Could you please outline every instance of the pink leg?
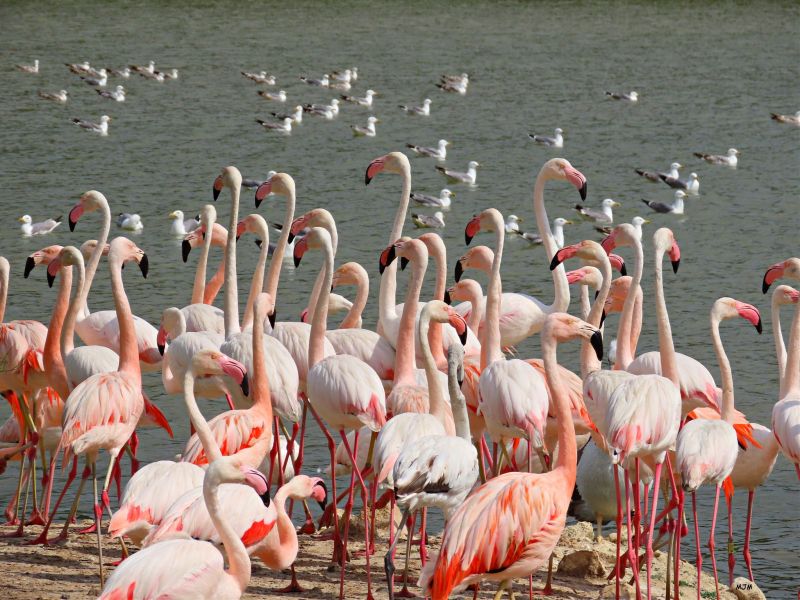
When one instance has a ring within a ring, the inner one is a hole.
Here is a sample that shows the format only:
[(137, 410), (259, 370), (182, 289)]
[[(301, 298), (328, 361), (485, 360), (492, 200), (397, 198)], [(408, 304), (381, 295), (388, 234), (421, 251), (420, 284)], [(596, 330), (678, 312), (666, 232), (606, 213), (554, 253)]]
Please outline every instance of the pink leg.
[(634, 458), (634, 470), (635, 480), (630, 484), (632, 489), (633, 502), (636, 511), (633, 517), (633, 536), (632, 541), (629, 537), (628, 550), (628, 556), (632, 568), (637, 598), (641, 598), (641, 592), (639, 578), (639, 570), (638, 551), (641, 544), (640, 532), (641, 530), (641, 510), (640, 499), (639, 476), (639, 458)]
[(733, 575), (736, 561), (735, 554), (735, 547), (733, 535), (732, 498), (729, 500), (727, 496), (725, 496), (728, 512), (728, 542), (727, 546), (728, 554), (729, 580), (729, 587), (733, 585)]
[(702, 558), (700, 544), (699, 524), (698, 523), (696, 507), (696, 492), (692, 490), (692, 506), (696, 546), (696, 557), (697, 579), (696, 587), (697, 595), (697, 600), (701, 600), (701, 585), (702, 563)]
[(719, 588), (717, 567), (715, 553), (715, 528), (717, 516), (719, 496), (721, 485), (716, 485), (715, 494), (714, 506), (711, 529), (709, 537), (708, 545), (711, 557), (712, 566), (714, 577), (717, 596), (719, 598)]
[(483, 451), (483, 455), (485, 459), (488, 464), (488, 468), (493, 471), (494, 466), (485, 436), (481, 435), (481, 447)]
[(621, 560), (621, 544), (622, 522), (622, 508), (621, 495), (619, 481), (619, 468), (615, 465), (613, 470), (615, 486), (617, 510), (616, 521), (617, 536), (616, 537), (616, 560), (613, 574), (615, 578), (616, 588), (616, 598), (620, 598)]
[(653, 496), (653, 500), (650, 512), (651, 516), (648, 533), (646, 540), (646, 559), (647, 581), (647, 594), (648, 600), (651, 600), (651, 589), (652, 563), (654, 554), (653, 547), (653, 540), (657, 509), (660, 480), (663, 463), (657, 463), (654, 475)]
[(676, 600), (680, 600), (679, 588), (680, 576), (680, 569), (681, 561), (680, 557), (681, 553), (681, 539), (683, 532), (684, 498), (683, 492), (679, 492), (679, 496), (677, 520), (675, 524), (675, 554), (674, 577), (674, 595)]
[(273, 478), (276, 461), (276, 457), (279, 456), (279, 436), (280, 434), (277, 415), (273, 420), (273, 444), (269, 454), (270, 458), (270, 462), (268, 474), (268, 481), (271, 486)]
[[(344, 445), (353, 466), (353, 473), (357, 476), (361, 489), (364, 520), (365, 536), (366, 561), (367, 589), (367, 600), (372, 600), (370, 562), (370, 550), (369, 552), (370, 536), (368, 506), (368, 490), (361, 473), (357, 465), (356, 457), (358, 453), (359, 431), (356, 430), (354, 436), (354, 443), (352, 451), (350, 448), (346, 436), (343, 436)], [(346, 525), (346, 529), (349, 524), (349, 516)], [(345, 536), (345, 549), (346, 547), (346, 534)], [(341, 430), (340, 434), (345, 433)], [(351, 511), (352, 509), (352, 500), (351, 502)]]
[(426, 549), (427, 537), (426, 529), (427, 515), (427, 508), (422, 508), (422, 514), (420, 532), (420, 554), (421, 564), (423, 568), (427, 561), (427, 553)]
[(333, 502), (334, 540), (334, 545), (332, 561), (334, 563), (343, 565), (346, 558), (341, 555), (341, 540), (339, 536), (339, 529), (338, 512), (336, 508), (337, 497), (336, 494), (335, 457), (336, 447), (335, 442), (317, 413), (307, 400), (304, 404), (304, 412), (306, 406), (310, 408), (312, 413), (320, 428), (327, 440), (331, 459), (331, 486)]
[(752, 561), (750, 551), (750, 533), (752, 513), (755, 493), (755, 489), (748, 492), (748, 504), (746, 525), (745, 534), (743, 554), (748, 571), (749, 576), (751, 581), (754, 581), (752, 566)]
[[(44, 528), (38, 537), (24, 543), (32, 545), (41, 544), (48, 545), (47, 535), (51, 526), (56, 513), (69, 487), (75, 479), (77, 472), (77, 463), (78, 459), (76, 455), (73, 460), (73, 464), (71, 469), (68, 474), (67, 480), (60, 494)], [(54, 459), (51, 463), (51, 474), (54, 467)], [(49, 507), (46, 506), (45, 512), (49, 512)], [(48, 489), (53, 488), (49, 484)]]

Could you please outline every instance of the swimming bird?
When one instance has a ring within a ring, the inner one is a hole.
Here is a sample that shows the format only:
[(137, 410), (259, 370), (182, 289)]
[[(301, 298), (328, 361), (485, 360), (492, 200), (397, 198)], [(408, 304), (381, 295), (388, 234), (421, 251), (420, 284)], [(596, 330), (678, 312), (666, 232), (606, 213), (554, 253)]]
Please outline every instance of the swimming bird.
[(140, 74), (145, 73), (153, 74), (155, 71), (155, 63), (151, 60), (146, 66), (140, 65), (128, 65), (131, 70)]
[(133, 213), (119, 213), (116, 222), (117, 226), (124, 230), (134, 232), (139, 232), (143, 230), (143, 224), (140, 215)]
[(285, 117), (282, 122), (270, 122), (259, 119), (255, 120), (266, 129), (283, 133), (290, 134), (292, 129), (292, 123), (293, 119), (290, 117)]
[(87, 74), (93, 70), (88, 61), (84, 61), (81, 63), (64, 63), (72, 73), (79, 74)]
[(318, 116), (323, 116), (329, 120), (338, 115), (339, 111), (339, 99), (335, 98), (331, 99), (330, 104), (321, 104), (317, 103), (313, 104), (308, 104), (302, 105), (305, 111)]
[(717, 155), (695, 152), (694, 156), (702, 159), (711, 164), (718, 165), (722, 165), (732, 167), (736, 167), (738, 163), (738, 155), (740, 154), (738, 150), (734, 148), (730, 148), (725, 155)]
[(90, 85), (96, 87), (105, 87), (107, 83), (107, 73), (105, 69), (99, 69), (99, 75), (95, 77), (81, 77), (81, 80)]
[(364, 97), (341, 95), (341, 99), (345, 100), (345, 101), (367, 107), (372, 107), (373, 101), (374, 96), (378, 95), (373, 89), (367, 89)]
[(124, 102), (126, 97), (126, 93), (122, 85), (117, 85), (114, 90), (108, 90), (94, 89), (100, 96), (105, 98), (114, 100), (118, 102)]
[(152, 80), (163, 83), (166, 78), (164, 72), (156, 71), (150, 72), (146, 70), (144, 71), (139, 71), (138, 74), (142, 77), (146, 79)]
[(682, 180), (678, 178), (674, 178), (663, 174), (659, 174), (662, 181), (672, 188), (686, 191), (692, 195), (698, 195), (700, 184), (697, 174), (693, 172), (688, 180)]
[(444, 83), (469, 83), (469, 75), (466, 73), (460, 73), (462, 74), (450, 75), (446, 74), (440, 76), (440, 81)]
[(439, 197), (415, 192), (410, 193), (410, 199), (415, 202), (424, 206), (442, 208), (449, 208), (451, 204), (451, 198), (457, 194), (446, 188), (441, 190)]
[(257, 92), (258, 95), (268, 100), (280, 102), (285, 102), (287, 97), (285, 90), (280, 90), (277, 92), (262, 91)]
[[(635, 216), (631, 221), (631, 225), (636, 229), (639, 235), (641, 235), (642, 229), (642, 225), (650, 223), (652, 221), (639, 216)], [(607, 236), (611, 234), (614, 228), (610, 226), (595, 226), (595, 230)]]
[(424, 147), (411, 144), (406, 144), (406, 147), (409, 148), (417, 154), (421, 156), (436, 158), (440, 160), (446, 160), (446, 149), (450, 142), (444, 139), (439, 139), (437, 147)]
[(66, 103), (68, 99), (68, 94), (67, 90), (61, 90), (54, 93), (49, 93), (41, 91), (38, 92), (38, 96), (43, 99), (62, 103)]
[(173, 221), (170, 229), (170, 233), (175, 236), (184, 236), (198, 228), (200, 225), (200, 221), (197, 217), (188, 219), (184, 219), (184, 213), (180, 210), (176, 210), (170, 213), (169, 218)]
[(349, 68), (342, 71), (333, 71), (330, 75), (330, 77), (333, 81), (350, 83), (357, 79), (357, 67), (352, 67), (354, 68)]
[(559, 148), (563, 148), (564, 143), (563, 136), (563, 130), (560, 128), (556, 128), (553, 137), (545, 136), (541, 135), (529, 134), (529, 137), (538, 143), (546, 147)]
[(267, 72), (263, 70), (257, 73), (241, 71), (240, 72), (244, 77), (259, 84), (275, 85), (276, 81), (275, 77), (267, 74)]
[(466, 94), (469, 82), (468, 74), (463, 73), (460, 75), (442, 75), (439, 83), (435, 84), (441, 89), (447, 92), (458, 93), (462, 95)]
[(17, 220), (22, 223), (21, 228), (23, 235), (27, 237), (38, 235), (45, 235), (51, 232), (61, 224), (62, 215), (60, 215), (54, 219), (51, 218), (41, 222), (33, 223), (30, 215), (25, 214)]
[(440, 229), (445, 227), (442, 211), (438, 211), (432, 216), (430, 216), (417, 213), (412, 213), (411, 216), (413, 222), (417, 228), (431, 228)]
[(575, 209), (584, 219), (601, 224), (608, 224), (613, 223), (613, 215), (612, 208), (616, 208), (620, 206), (620, 204), (612, 199), (607, 198), (602, 201), (600, 210), (588, 208), (580, 204), (575, 205)]
[(636, 173), (643, 177), (649, 181), (656, 183), (661, 182), (661, 174), (671, 178), (679, 179), (679, 170), (682, 166), (680, 163), (674, 162), (670, 165), (670, 169), (668, 173), (639, 169), (635, 169)]
[(800, 126), (800, 111), (796, 111), (795, 115), (783, 115), (775, 113), (771, 113), (771, 119), (776, 121), (780, 123), (790, 124), (791, 125)]
[(638, 102), (638, 92), (634, 91), (626, 92), (612, 92), (606, 91), (605, 94), (611, 98), (615, 100), (622, 100), (632, 102)]
[(329, 74), (325, 74), (319, 79), (310, 78), (302, 76), (301, 75), (300, 80), (310, 85), (320, 87), (329, 87), (330, 83)]
[(416, 116), (430, 116), (430, 106), (433, 101), (429, 98), (425, 98), (422, 105), (397, 105), (408, 114)]
[(435, 169), (447, 177), (449, 181), (456, 183), (466, 183), (472, 185), (476, 184), (476, 176), (477, 178), (476, 168), (481, 165), (475, 161), (470, 161), (468, 164), (468, 170), (465, 172), (460, 172), (437, 165)]
[(270, 114), (280, 120), (288, 118), (292, 119), (293, 122), (297, 123), (301, 123), (304, 110), (302, 105), (297, 105), (292, 113), (283, 113), (271, 112)]
[(108, 125), (112, 118), (107, 115), (102, 115), (99, 123), (74, 118), (70, 121), (82, 128), (99, 134), (102, 136), (108, 136)]
[(107, 66), (106, 70), (108, 75), (116, 77), (120, 77), (128, 79), (130, 76), (131, 70), (128, 66), (121, 69), (115, 69)]
[(684, 214), (684, 200), (688, 194), (681, 190), (676, 190), (673, 202), (670, 204), (642, 199), (643, 202), (655, 212), (664, 214), (669, 213), (680, 215)]
[(349, 91), (352, 86), (349, 82), (341, 81), (340, 82), (334, 81), (330, 81), (328, 88), (343, 91)]
[(247, 178), (243, 177), (241, 186), (250, 189), (257, 188), (264, 183), (272, 178), (272, 176), (276, 174), (276, 171), (270, 170), (267, 174), (266, 178), (262, 180), (262, 179)]
[(16, 69), (22, 72), (34, 74), (38, 74), (39, 70), (39, 60), (35, 59), (33, 64), (19, 64), (15, 65)]
[(354, 136), (359, 137), (365, 136), (368, 137), (376, 137), (376, 131), (375, 124), (379, 122), (377, 118), (373, 116), (369, 116), (367, 120), (367, 126), (361, 126), (355, 125), (351, 126), (352, 131)]

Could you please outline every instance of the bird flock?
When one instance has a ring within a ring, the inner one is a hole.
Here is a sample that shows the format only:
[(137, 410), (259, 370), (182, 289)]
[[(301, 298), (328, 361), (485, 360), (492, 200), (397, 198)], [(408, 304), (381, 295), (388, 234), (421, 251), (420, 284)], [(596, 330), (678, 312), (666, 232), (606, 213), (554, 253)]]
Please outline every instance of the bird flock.
[[(653, 598), (653, 553), (665, 547), (676, 598), (680, 597), (681, 540), (693, 523), (698, 582), (703, 563), (695, 495), (703, 485), (714, 489), (714, 509), (707, 547), (719, 596), (714, 535), (720, 490), (729, 502), (736, 488), (749, 494), (742, 555), (751, 581), (754, 577), (749, 545), (755, 497), (781, 453), (800, 474), (800, 293), (778, 280), (800, 281), (800, 257), (765, 265), (760, 288), (770, 296), (778, 370), (771, 428), (751, 422), (735, 407), (733, 377), (719, 330), (722, 321), (741, 318), (762, 333), (761, 312), (752, 304), (722, 296), (709, 307), (709, 332), (722, 377), (718, 383), (704, 365), (675, 348), (665, 294), (664, 257), (677, 277), (683, 251), (671, 229), (664, 226), (645, 236), (643, 217), (614, 226), (611, 198), (598, 210), (579, 205), (575, 209), (604, 232), (602, 241), (563, 242), (566, 219), (549, 220), (544, 197), (546, 186), (572, 186), (585, 201), (588, 179), (565, 158), (545, 160), (533, 184), (532, 207), (537, 233), (522, 231), (523, 218), (488, 208), (463, 221), (466, 250), (455, 263), (454, 284), (447, 287), (447, 247), (435, 230), (415, 238), (402, 235), (410, 201), (446, 210), (455, 194), (446, 188), (438, 197), (413, 193), (411, 162), (403, 152), (390, 152), (365, 164), (365, 185), (387, 186), (395, 174), (402, 189), (386, 247), (374, 249), (380, 275), (377, 328), (367, 329), (362, 319), (371, 284), (368, 269), (355, 262), (335, 264), (339, 238), (333, 213), (319, 207), (296, 217), (295, 182), (289, 173), (271, 173), (266, 181), (248, 180), (232, 165), (213, 178), (212, 199), (194, 219), (174, 210), (170, 233), (182, 239), (182, 260), (199, 253), (191, 295), (183, 306), (165, 307), (157, 326), (137, 317), (124, 289), (137, 276), (123, 266), (133, 262), (147, 278), (151, 259), (128, 237), (111, 238), (111, 201), (93, 189), (65, 208), (76, 245), (44, 247), (28, 256), (23, 276), (44, 272), (44, 280), (58, 288), (49, 325), (30, 320), (0, 322), (3, 395), (13, 411), (1, 431), (0, 459), (19, 462), (18, 484), (5, 512), (20, 538), (31, 523), (44, 526), (32, 545), (67, 539), (84, 487), (92, 479), (101, 598), (239, 598), (248, 586), (254, 557), (273, 570), (292, 569), (291, 591), (301, 591), (294, 568), (301, 535), (332, 525), (332, 563), (339, 572), (339, 597), (344, 599), (356, 495), (361, 497), (368, 598), (373, 585), (369, 556), (377, 551), (375, 508), (386, 503), (402, 512), (401, 527), (407, 528), (403, 593), (408, 593), (408, 561), (416, 528), (423, 566), (417, 585), (424, 596), (440, 600), (471, 585), (498, 585), (496, 598), (549, 564), (545, 593), (551, 588), (552, 558), (577, 487), (588, 519), (616, 527), (616, 597), (629, 567), (637, 598)], [(154, 426), (172, 436), (171, 425), (141, 385), (144, 372), (159, 372), (165, 393), (182, 400), (193, 431), (179, 457), (139, 465), (137, 429)], [(543, 245), (555, 292), (551, 305), (502, 284), (501, 269), (507, 236)], [(302, 322), (277, 320), (284, 258), (317, 274)], [(675, 188), (675, 204), (647, 203), (656, 212), (682, 213), (684, 198), (699, 191), (697, 176), (681, 180), (676, 162), (668, 172), (638, 170), (644, 178)], [(156, 71), (153, 62), (114, 73), (82, 63), (68, 66), (93, 86), (134, 73), (157, 82), (178, 77), (175, 71)], [(313, 420), (325, 439), (331, 460), (326, 478), (303, 474), (305, 435)], [(359, 74), (352, 68), (302, 80), (308, 85), (350, 91)], [(441, 509), (446, 520), (439, 552), (426, 552), (426, 510)], [(88, 300), (97, 273), (108, 273), (114, 309), (90, 310)], [(395, 598), (395, 555), (400, 536), (391, 519), (383, 565), (390, 598)], [(249, 234), (261, 245), (253, 274), (237, 270), (237, 242)], [(658, 319), (658, 351), (636, 352), (646, 306)], [(605, 316), (620, 312), (613, 368), (603, 368)], [(276, 230), (257, 212), (262, 203), (283, 201), (285, 212), (276, 243), (269, 243)], [(118, 540), (124, 558), (108, 577), (102, 542), (105, 536)], [(475, 184), (478, 162), (471, 161), (465, 173), (436, 166), (453, 183)], [(561, 344), (580, 344), (580, 362), (573, 371), (557, 360)], [(34, 224), (28, 214), (21, 219), (24, 235), (40, 235), (60, 226), (60, 219)], [(514, 346), (538, 334), (542, 357), (518, 358)], [(465, 95), (469, 76), (441, 76), (439, 89)], [(340, 106), (335, 97), (328, 105), (299, 105), (300, 112), (328, 119)], [(0, 307), (10, 298), (10, 264), (0, 256)], [(418, 228), (444, 228), (442, 211), (411, 217)], [(737, 150), (697, 157), (711, 164), (736, 167)], [(795, 307), (788, 345), (784, 343), (779, 323), (781, 306)], [(137, 214), (117, 213), (117, 227), (136, 232), (142, 224)], [(115, 503), (110, 496), (127, 460), (133, 473)], [(230, 217), (225, 228), (216, 218), (222, 192), (230, 194)], [(402, 304), (397, 303), (397, 267), (411, 271)], [(446, 139), (436, 149), (408, 145), (417, 154), (445, 160)], [(736, 559), (729, 508), (728, 579), (732, 582)], [(74, 500), (58, 534), (49, 536), (66, 497)], [(275, 78), (264, 71), (241, 74), (258, 85), (276, 85)], [(580, 285), (580, 316), (569, 315), (571, 285)], [(277, 115), (265, 128), (290, 130), (295, 116)], [(432, 297), (420, 297), (431, 258), (435, 281)], [(255, 211), (240, 219), (243, 190), (252, 190)], [(347, 314), (338, 329), (328, 329), (329, 314), (344, 307)], [(486, 294), (467, 271), (482, 270), (489, 278)], [(640, 285), (646, 263), (654, 270), (654, 290)], [(217, 271), (208, 278), (212, 246), (222, 252)], [(607, 93), (614, 101), (639, 102), (638, 93)], [(239, 311), (239, 279), (248, 283), (246, 309)], [(62, 491), (53, 495), (57, 468), (68, 471)], [(339, 99), (371, 107), (373, 93)], [(291, 521), (295, 502), (306, 520), (298, 531)], [(421, 117), (430, 112), (429, 102), (402, 110)], [(333, 293), (343, 287), (357, 288), (352, 303)], [(613, 252), (620, 247), (631, 249), (632, 266)], [(318, 521), (308, 508), (312, 499), (324, 510)], [(337, 475), (348, 474), (349, 486), (337, 491)], [(104, 477), (98, 478), (99, 458), (109, 455)], [(39, 61), (18, 70), (37, 74)], [(687, 518), (686, 495), (691, 495), (691, 519)], [(492, 245), (472, 245), (480, 235)], [(81, 241), (94, 226), (96, 239)]]

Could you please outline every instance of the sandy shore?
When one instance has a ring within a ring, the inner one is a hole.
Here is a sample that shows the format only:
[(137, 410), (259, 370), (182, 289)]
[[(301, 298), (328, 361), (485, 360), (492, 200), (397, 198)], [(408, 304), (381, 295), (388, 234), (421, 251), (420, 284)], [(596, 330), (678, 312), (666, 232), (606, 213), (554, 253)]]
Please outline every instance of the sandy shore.
[[(47, 547), (21, 545), (19, 538), (0, 538), (0, 598), (56, 600), (96, 597), (100, 589), (97, 571), (95, 535), (79, 535), (75, 526), (68, 542), (62, 545)], [(253, 576), (244, 598), (280, 598), (293, 597), (315, 599), (339, 597), (339, 569), (329, 569), (332, 545), (325, 531), (309, 536), (301, 536), (297, 573), (303, 592), (290, 595), (275, 592), (289, 583), (289, 573), (273, 573), (257, 561), (253, 562)], [(557, 566), (566, 555), (581, 550), (594, 551), (599, 562), (595, 563), (605, 574), (609, 573), (614, 561), (615, 547), (613, 535), (597, 543), (593, 541), (591, 525), (586, 522), (567, 527), (556, 551)], [(609, 584), (603, 576), (570, 576), (555, 572), (552, 598), (572, 599), (606, 597), (602, 590)], [(365, 560), (357, 552), (364, 549), (361, 530), (355, 527), (352, 547), (356, 555), (348, 565), (345, 596), (349, 598), (365, 598), (366, 584)], [(382, 536), (388, 529), (384, 526), (378, 529), (377, 554), (371, 558), (375, 599), (388, 598), (383, 569), (383, 555), (386, 550), (386, 539)], [(657, 551), (654, 572), (654, 598), (664, 598), (666, 553)], [(695, 594), (695, 570), (693, 565), (684, 563), (681, 573), (682, 597), (693, 598)], [(104, 554), (107, 564), (121, 557), (119, 545), (104, 539)], [(704, 573), (702, 584), (703, 597), (714, 598), (713, 579)], [(409, 581), (415, 583), (420, 565), (417, 550), (412, 550), (411, 573)], [(521, 597), (528, 597), (528, 583), (520, 580), (515, 582), (514, 591)], [(492, 598), (497, 588), (487, 583), (478, 598)], [(396, 581), (401, 577), (404, 546), (399, 545)], [(543, 587), (546, 572), (542, 571), (534, 576), (534, 589)], [(31, 539), (41, 528), (30, 526), (27, 539)], [(430, 550), (436, 550), (440, 541), (436, 538), (430, 538)], [(721, 598), (737, 598), (734, 594), (723, 590)], [(473, 598), (471, 592), (454, 596), (454, 598)], [(14, 528), (4, 527), (2, 533), (9, 533)], [(414, 584), (412, 591), (419, 592)]]

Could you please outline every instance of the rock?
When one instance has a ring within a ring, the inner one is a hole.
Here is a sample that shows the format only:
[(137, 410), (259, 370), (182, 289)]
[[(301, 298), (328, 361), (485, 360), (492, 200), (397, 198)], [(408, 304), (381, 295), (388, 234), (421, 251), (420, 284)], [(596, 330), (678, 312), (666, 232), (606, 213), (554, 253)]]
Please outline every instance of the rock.
[[(616, 598), (616, 586), (614, 582), (612, 582), (603, 587), (598, 597), (598, 600), (612, 600)], [(634, 587), (624, 582), (621, 582), (620, 594), (619, 599), (622, 600), (635, 600), (636, 596), (636, 592)]]
[(764, 593), (760, 590), (756, 584), (748, 579), (743, 577), (739, 577), (734, 580), (732, 587), (731, 585), (730, 590), (739, 600), (766, 600)]
[(572, 547), (577, 547), (586, 543), (592, 543), (594, 538), (594, 532), (592, 524), (585, 522), (578, 522), (577, 524), (565, 527), (563, 531), (559, 542), (559, 546)]
[(580, 550), (565, 555), (558, 564), (557, 573), (572, 577), (589, 578), (603, 577), (606, 573), (599, 555), (595, 550)]

